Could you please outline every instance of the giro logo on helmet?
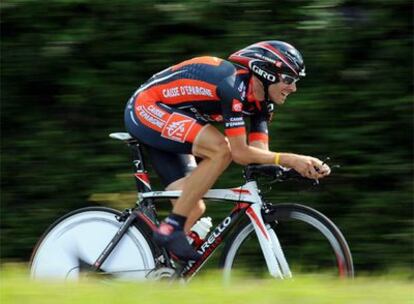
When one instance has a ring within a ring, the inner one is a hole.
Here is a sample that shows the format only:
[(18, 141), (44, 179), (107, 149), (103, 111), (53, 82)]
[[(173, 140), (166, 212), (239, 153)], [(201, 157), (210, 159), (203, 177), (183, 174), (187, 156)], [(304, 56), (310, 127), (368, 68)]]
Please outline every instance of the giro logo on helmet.
[(266, 72), (258, 67), (259, 66), (253, 65), (252, 68), (253, 71), (262, 77), (272, 82), (276, 82), (276, 76)]

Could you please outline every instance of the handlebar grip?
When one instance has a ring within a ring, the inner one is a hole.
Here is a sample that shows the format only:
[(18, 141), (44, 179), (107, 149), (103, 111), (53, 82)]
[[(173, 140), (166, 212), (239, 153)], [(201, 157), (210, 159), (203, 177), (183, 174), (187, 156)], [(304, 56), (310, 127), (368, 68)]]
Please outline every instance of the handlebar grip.
[(293, 169), (287, 169), (286, 171), (285, 169), (284, 175), (285, 179), (309, 179), (307, 178), (302, 176), (300, 173)]
[(283, 170), (281, 167), (273, 165), (253, 164), (249, 164), (251, 165), (246, 166), (244, 170), (244, 175), (247, 181), (248, 180), (254, 180), (261, 176), (264, 176), (272, 178), (276, 178), (281, 175), (281, 170)]
[(255, 180), (259, 177), (267, 177), (276, 181), (297, 180), (310, 180), (307, 178), (302, 176), (300, 173), (293, 169), (274, 165), (251, 164), (245, 167), (244, 174), (246, 180)]

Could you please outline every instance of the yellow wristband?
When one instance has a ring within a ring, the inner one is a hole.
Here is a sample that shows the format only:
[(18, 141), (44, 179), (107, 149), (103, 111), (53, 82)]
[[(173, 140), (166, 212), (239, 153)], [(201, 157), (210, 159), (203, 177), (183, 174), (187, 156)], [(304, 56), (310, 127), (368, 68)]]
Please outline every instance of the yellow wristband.
[(276, 165), (280, 165), (279, 160), (280, 162), (280, 153), (276, 153), (275, 156), (275, 163)]

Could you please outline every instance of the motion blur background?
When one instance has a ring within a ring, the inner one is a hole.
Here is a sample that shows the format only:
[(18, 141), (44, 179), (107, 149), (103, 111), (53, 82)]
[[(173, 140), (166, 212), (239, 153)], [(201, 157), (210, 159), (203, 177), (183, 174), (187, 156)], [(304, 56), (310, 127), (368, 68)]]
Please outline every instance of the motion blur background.
[[(334, 0), (246, 1), (230, 0), (166, 1), (128, 0), (107, 1), (65, 0), (36, 1), (32, 0), (11, 1), (3, 0), (1, 5), (1, 261), (28, 261), (33, 247), (42, 233), (54, 220), (70, 210), (91, 205), (102, 205), (120, 208), (133, 206), (136, 196), (128, 149), (121, 143), (107, 138), (110, 132), (123, 131), (123, 111), (125, 103), (136, 88), (154, 73), (190, 57), (207, 54), (225, 58), (232, 52), (257, 41), (273, 39), (288, 41), (302, 51), (306, 64), (308, 77), (298, 83), (298, 92), (290, 97), (285, 105), (278, 108), (271, 130), (271, 149), (332, 158), (332, 163), (342, 165), (318, 189), (277, 185), (268, 195), (273, 201), (305, 203), (320, 210), (336, 222), (349, 241), (357, 271), (384, 272), (400, 269), (413, 269), (413, 43), (412, 2), (399, 0)], [(240, 166), (232, 165), (215, 186), (222, 187), (238, 186), (242, 182)], [(218, 220), (228, 208), (211, 206), (208, 211)], [(152, 175), (153, 184), (158, 184), (157, 176)]]

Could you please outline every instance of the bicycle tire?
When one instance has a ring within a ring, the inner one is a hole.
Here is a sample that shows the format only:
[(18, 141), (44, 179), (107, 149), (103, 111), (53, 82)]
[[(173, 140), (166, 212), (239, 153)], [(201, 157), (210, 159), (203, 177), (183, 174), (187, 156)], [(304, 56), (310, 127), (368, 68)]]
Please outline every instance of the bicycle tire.
[[(122, 224), (115, 217), (121, 214), (118, 210), (104, 207), (87, 207), (70, 212), (56, 220), (45, 232), (39, 240), (33, 251), (30, 263), (30, 271), (32, 279), (58, 279), (65, 280), (78, 279), (83, 272), (87, 272)], [(101, 266), (100, 274), (106, 274), (112, 278), (140, 280), (145, 279), (148, 273), (155, 268), (155, 250), (146, 228), (141, 222), (135, 221), (122, 238), (108, 258)]]
[[(336, 225), (323, 214), (309, 207), (298, 204), (288, 204), (271, 205), (272, 214), (263, 217), (266, 224), (270, 224), (278, 237), (289, 264), (293, 261), (293, 264), (301, 262), (321, 263), (323, 265), (314, 265), (310, 266), (297, 264), (296, 267), (300, 273), (305, 272), (329, 272), (328, 266), (331, 264), (326, 264), (326, 260), (334, 260), (334, 264), (330, 270), (336, 269), (336, 276), (352, 278), (354, 275), (354, 270), (351, 252), (347, 243), (344, 237)], [(224, 271), (225, 278), (231, 277), (231, 272), (233, 268), (238, 269), (245, 275), (255, 271), (268, 273), (268, 271), (255, 234), (253, 226), (249, 220), (237, 227), (230, 237), (224, 247), (220, 261), (220, 266)], [(295, 258), (294, 255), (305, 255), (304, 251), (300, 251), (298, 244), (294, 245), (289, 252), (285, 252), (287, 245), (294, 239), (293, 241), (300, 244), (302, 236), (295, 234), (295, 231), (289, 231), (292, 222), (296, 222), (297, 226), (307, 232), (312, 231), (312, 236), (311, 240), (303, 240), (311, 244), (306, 249), (308, 252), (313, 247), (318, 251), (317, 245), (324, 243), (322, 247), (330, 248), (329, 258), (319, 257), (320, 254), (312, 254), (313, 258)], [(248, 242), (249, 239), (257, 244), (256, 250), (250, 249), (243, 253), (242, 247), (251, 247)], [(317, 239), (319, 243), (315, 244), (310, 243)], [(246, 262), (241, 262), (244, 258), (246, 254)], [(253, 253), (259, 254), (255, 257)], [(283, 229), (279, 229), (281, 225)]]

